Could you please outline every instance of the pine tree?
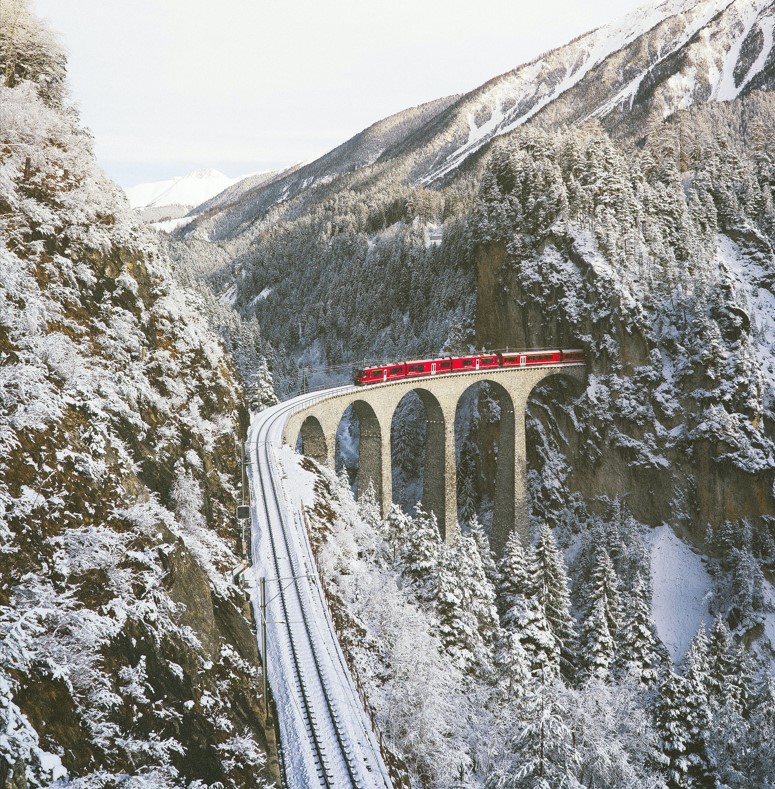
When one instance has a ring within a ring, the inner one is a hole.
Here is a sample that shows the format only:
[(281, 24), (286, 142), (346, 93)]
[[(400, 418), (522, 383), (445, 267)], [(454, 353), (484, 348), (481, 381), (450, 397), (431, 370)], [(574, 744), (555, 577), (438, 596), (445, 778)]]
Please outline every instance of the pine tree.
[(388, 552), (388, 560), (392, 565), (394, 569), (401, 569), (403, 561), (407, 548), (412, 522), (411, 518), (401, 510), (397, 504), (391, 504), (388, 514), (381, 526), (380, 532), (385, 541)]
[(653, 621), (651, 617), (645, 588), (642, 583), (638, 583), (628, 600), (628, 609), (624, 618), (620, 633), (617, 665), (621, 674), (633, 677), (642, 684), (650, 687), (656, 684), (667, 659), (664, 648), (657, 637)]
[(501, 630), (496, 647), (494, 660), (497, 673), (497, 683), (503, 696), (507, 700), (522, 699), (531, 687), (531, 658), (523, 645), (520, 633), (508, 630)]
[(276, 394), (274, 388), (272, 375), (269, 369), (265, 358), (261, 358), (255, 372), (249, 379), (247, 387), (250, 407), (253, 412), (260, 411), (279, 402)]
[(619, 584), (612, 562), (607, 552), (603, 549), (599, 552), (588, 595), (587, 613), (582, 623), (580, 656), (586, 673), (602, 680), (608, 679), (616, 656), (616, 641), (622, 619), (621, 605), (618, 588)]
[(730, 631), (721, 617), (716, 617), (707, 646), (706, 685), (708, 696), (713, 705), (719, 706), (734, 693), (730, 694), (734, 668), (733, 646)]
[(708, 693), (709, 651), (709, 645), (704, 622), (698, 629), (683, 660), (684, 676), (692, 683), (694, 694), (703, 696), (707, 701)]
[(768, 672), (755, 701), (750, 717), (747, 762), (744, 772), (750, 782), (750, 786), (772, 787), (775, 774), (775, 749), (772, 744), (775, 740), (775, 677)]
[(465, 608), (465, 594), (454, 567), (455, 561), (454, 554), (446, 545), (440, 549), (440, 559), (437, 564), (434, 603), (439, 622), (439, 636), (454, 665), (464, 671), (470, 671), (476, 662), (475, 629)]
[(609, 625), (609, 614), (604, 597), (597, 597), (592, 600), (589, 610), (582, 624), (580, 656), (583, 661), (584, 675), (603, 680), (608, 680), (614, 662), (616, 650), (615, 634), (611, 633)]
[(487, 578), (494, 587), (497, 587), (499, 574), (494, 554), (491, 548), (489, 540), (483, 526), (475, 515), (474, 515), (470, 522), (470, 533), (475, 542), (479, 552), (484, 569)]
[(658, 735), (661, 762), (669, 789), (684, 789), (693, 785), (689, 776), (690, 762), (688, 758), (692, 744), (692, 737), (687, 725), (687, 700), (690, 690), (689, 681), (669, 670), (663, 679), (654, 712), (655, 725)]
[(698, 630), (683, 661), (684, 675), (687, 684), (684, 702), (684, 720), (688, 737), (684, 759), (689, 786), (698, 786), (713, 785), (714, 760), (708, 750), (708, 738), (713, 715), (708, 696), (708, 675), (709, 667), (708, 640), (703, 623)]
[(453, 546), (442, 546), (438, 563), (435, 601), (442, 641), (456, 665), (465, 671), (486, 670), (490, 662), (490, 650), (498, 635), (498, 624), (494, 590), (486, 577), (476, 544), (471, 537), (461, 536)]
[(499, 611), (501, 615), (501, 625), (508, 629), (512, 624), (511, 610), (516, 606), (519, 612), (524, 609), (526, 597), (533, 591), (529, 588), (530, 580), (530, 574), (527, 557), (523, 548), (520, 536), (514, 529), (510, 534), (505, 545), (501, 559), (498, 566), (498, 581), (496, 585)]
[(567, 575), (563, 558), (555, 542), (548, 526), (544, 525), (540, 531), (539, 538), (532, 555), (530, 570), (530, 581), (539, 607), (560, 650), (560, 666), (562, 674), (567, 678), (572, 677), (575, 660), (576, 638), (576, 628), (571, 609)]
[(361, 495), (357, 503), (359, 514), (363, 521), (376, 530), (382, 526), (382, 519), (380, 513), (380, 507), (377, 501), (373, 481), (370, 480), (366, 488)]
[[(560, 675), (560, 647), (546, 619), (543, 607), (539, 604), (532, 585), (531, 573), (532, 559), (525, 554), (519, 535), (515, 529), (509, 536), (499, 565), (498, 600), (503, 637), (499, 647), (500, 660), (507, 664), (510, 660), (518, 660), (519, 656), (512, 658), (505, 653), (512, 649), (526, 653), (531, 673), (535, 676), (553, 679)], [(515, 645), (515, 639), (519, 644), (519, 650)]]
[(436, 581), (436, 572), (439, 560), (440, 542), (440, 537), (434, 513), (427, 514), (423, 508), (419, 506), (415, 516), (410, 522), (403, 559), (404, 573), (412, 584), (419, 598), (426, 601), (431, 599)]

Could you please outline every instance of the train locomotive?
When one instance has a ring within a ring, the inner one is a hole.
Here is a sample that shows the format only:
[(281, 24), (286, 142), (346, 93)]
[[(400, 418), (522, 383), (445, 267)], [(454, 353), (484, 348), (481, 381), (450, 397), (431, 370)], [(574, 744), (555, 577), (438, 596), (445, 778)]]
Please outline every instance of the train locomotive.
[(406, 361), (384, 365), (373, 366), (355, 370), (353, 379), (356, 385), (366, 385), (441, 375), (492, 369), (504, 369), (557, 364), (584, 363), (584, 351), (579, 349), (569, 350), (542, 350), (486, 353), (478, 355), (455, 357), (442, 357), (433, 359)]

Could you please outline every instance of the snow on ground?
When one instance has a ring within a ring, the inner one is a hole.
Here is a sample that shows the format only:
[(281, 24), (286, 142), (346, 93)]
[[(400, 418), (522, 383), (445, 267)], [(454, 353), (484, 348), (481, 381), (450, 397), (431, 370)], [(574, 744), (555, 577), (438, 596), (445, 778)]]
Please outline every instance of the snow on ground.
[(646, 535), (651, 551), (653, 591), (652, 614), (660, 638), (667, 648), (674, 662), (679, 662), (686, 652), (695, 633), (703, 622), (710, 628), (712, 622), (707, 605), (712, 589), (712, 583), (699, 554), (695, 553), (690, 546), (680, 540), (669, 526), (663, 524)]
[(189, 224), (194, 218), (186, 216), (174, 219), (151, 223), (151, 227), (156, 230), (167, 233), (171, 233), (176, 230)]
[(315, 497), (314, 492), (314, 475), (301, 467), (302, 456), (298, 454), (288, 445), (283, 445), (277, 452), (277, 457), (285, 482), (284, 487), (287, 493), (304, 506), (314, 506)]
[[(718, 82), (713, 91), (713, 98), (720, 101), (728, 101), (737, 97), (745, 83), (737, 84), (734, 73), (737, 64), (745, 41), (760, 13), (770, 4), (771, 0), (754, 0), (756, 1), (742, 7), (742, 15), (738, 9), (734, 9), (734, 14), (740, 14), (738, 19), (737, 36), (726, 56)], [(758, 58), (755, 65), (761, 62), (762, 66), (765, 62)], [(748, 74), (757, 74), (751, 69)]]

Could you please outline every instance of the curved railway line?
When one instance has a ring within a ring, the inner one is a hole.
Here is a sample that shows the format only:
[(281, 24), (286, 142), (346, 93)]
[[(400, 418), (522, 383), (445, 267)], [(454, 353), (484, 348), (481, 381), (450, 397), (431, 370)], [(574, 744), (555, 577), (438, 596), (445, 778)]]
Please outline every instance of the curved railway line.
[(254, 568), (270, 581), (271, 605), (267, 605), (268, 673), (278, 712), (286, 786), (295, 788), (322, 787), (326, 789), (391, 789), (391, 783), (376, 740), (339, 647), (317, 578), (301, 512), (291, 504), (283, 487), (275, 452), (279, 446), (283, 425), (292, 411), (316, 396), (308, 394), (260, 413), (251, 427), (248, 443), (251, 471)]

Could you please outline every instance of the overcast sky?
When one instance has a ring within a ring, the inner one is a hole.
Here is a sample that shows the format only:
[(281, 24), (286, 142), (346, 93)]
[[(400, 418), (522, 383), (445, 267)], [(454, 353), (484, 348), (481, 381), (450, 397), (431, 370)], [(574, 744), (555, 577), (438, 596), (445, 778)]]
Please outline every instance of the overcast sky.
[(84, 121), (94, 132), (98, 159), (109, 174), (123, 186), (163, 179), (211, 166), (233, 176), (316, 158), (374, 122), (394, 112), (439, 97), (468, 90), (638, 6), (644, 0), (586, 0), (529, 0), (469, 0), (468, 4), (446, 0), (271, 0), (33, 0), (34, 7), (59, 31), (70, 54), (70, 82)]

